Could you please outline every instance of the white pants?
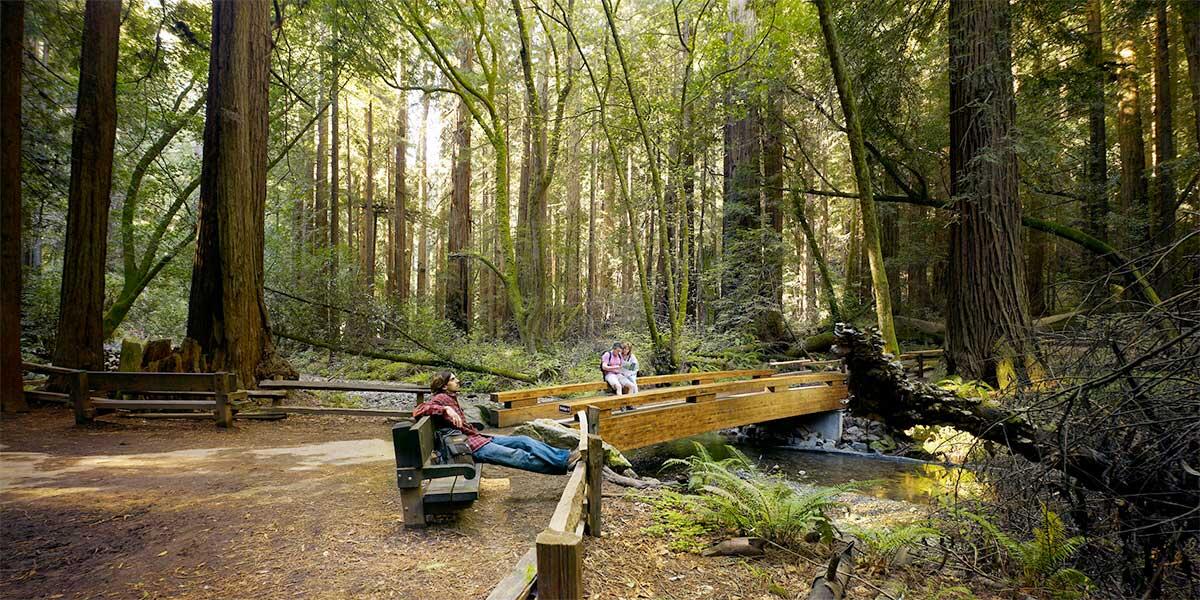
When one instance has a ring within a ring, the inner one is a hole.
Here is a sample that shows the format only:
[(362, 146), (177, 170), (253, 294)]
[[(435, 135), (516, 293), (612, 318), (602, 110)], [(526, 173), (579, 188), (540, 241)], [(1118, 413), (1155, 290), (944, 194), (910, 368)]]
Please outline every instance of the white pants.
[(629, 391), (629, 393), (634, 394), (638, 393), (639, 389), (635, 377), (631, 377), (623, 374), (619, 376), (619, 380)]
[(629, 382), (618, 373), (606, 373), (604, 376), (604, 381), (615, 391), (618, 396), (623, 395), (623, 389), (629, 386)]

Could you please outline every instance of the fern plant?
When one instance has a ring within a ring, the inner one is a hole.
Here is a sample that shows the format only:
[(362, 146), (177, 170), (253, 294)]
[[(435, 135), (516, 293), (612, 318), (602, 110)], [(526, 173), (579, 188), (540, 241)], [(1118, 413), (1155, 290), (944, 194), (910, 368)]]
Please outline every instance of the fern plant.
[(939, 536), (943, 533), (936, 528), (915, 523), (896, 526), (873, 528), (848, 527), (847, 532), (855, 537), (863, 544), (859, 547), (863, 554), (863, 563), (874, 571), (883, 571), (901, 550), (926, 538)]
[(833, 528), (828, 512), (843, 505), (834, 499), (840, 494), (853, 488), (853, 484), (827, 488), (818, 488), (808, 493), (800, 493), (786, 483), (761, 475), (745, 455), (732, 448), (730, 459), (716, 460), (702, 448), (698, 447), (696, 455), (685, 459), (675, 459), (672, 463), (687, 465), (689, 472), (689, 490), (698, 494), (698, 506), (701, 517), (711, 523), (749, 535), (755, 535), (785, 546), (798, 544), (808, 532), (815, 530), (826, 540), (833, 538)]
[(1004, 551), (1010, 561), (1016, 563), (1022, 570), (1021, 584), (1025, 587), (1045, 591), (1052, 597), (1066, 600), (1084, 597), (1093, 587), (1091, 580), (1079, 570), (1064, 565), (1081, 548), (1086, 539), (1081, 536), (1068, 536), (1065, 525), (1059, 516), (1042, 504), (1043, 525), (1034, 529), (1032, 540), (1019, 541), (1002, 532), (996, 525), (983, 516), (965, 511), (959, 513), (979, 525)]

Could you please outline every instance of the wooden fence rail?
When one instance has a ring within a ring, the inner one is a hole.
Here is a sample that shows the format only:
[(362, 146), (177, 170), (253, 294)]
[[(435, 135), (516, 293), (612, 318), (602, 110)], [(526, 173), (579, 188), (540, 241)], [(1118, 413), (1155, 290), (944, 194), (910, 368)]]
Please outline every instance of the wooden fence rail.
[(604, 454), (601, 438), (595, 434), (598, 425), (584, 410), (576, 414), (579, 423), (580, 439), (577, 449), (584, 455), (572, 471), (547, 528), (538, 534), (534, 547), (523, 555), (513, 570), (492, 591), (487, 600), (524, 600), (536, 582), (539, 598), (571, 600), (583, 598), (583, 537), (599, 537), (601, 529), (601, 491)]

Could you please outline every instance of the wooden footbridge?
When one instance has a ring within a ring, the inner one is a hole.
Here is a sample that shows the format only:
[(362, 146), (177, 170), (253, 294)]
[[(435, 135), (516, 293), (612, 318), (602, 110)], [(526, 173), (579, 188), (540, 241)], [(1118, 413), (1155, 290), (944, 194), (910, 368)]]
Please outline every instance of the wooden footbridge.
[[(841, 410), (847, 398), (846, 374), (836, 371), (778, 373), (770, 369), (744, 370), (677, 374), (639, 378), (639, 386), (664, 386), (621, 396), (593, 393), (604, 389), (604, 382), (585, 383), (526, 389), (493, 394), (493, 399), (505, 408), (487, 411), (485, 416), (493, 426), (503, 427), (538, 418), (567, 419), (584, 410), (603, 440), (622, 450), (638, 448), (706, 432), (793, 417)], [(584, 397), (564, 399), (567, 395), (593, 391)]]

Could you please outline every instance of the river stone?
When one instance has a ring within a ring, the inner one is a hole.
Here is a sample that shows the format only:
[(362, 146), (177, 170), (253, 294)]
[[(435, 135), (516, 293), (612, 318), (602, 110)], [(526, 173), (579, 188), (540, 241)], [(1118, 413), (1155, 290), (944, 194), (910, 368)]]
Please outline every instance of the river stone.
[(850, 448), (855, 451), (864, 453), (868, 451), (868, 445), (862, 442), (854, 442), (850, 444)]
[[(524, 435), (541, 440), (552, 446), (563, 448), (577, 448), (579, 441), (579, 432), (550, 419), (538, 419), (522, 424), (513, 430), (514, 435)], [(606, 458), (606, 464), (619, 472), (625, 469), (632, 469), (632, 465), (616, 448), (605, 442), (603, 445)]]

